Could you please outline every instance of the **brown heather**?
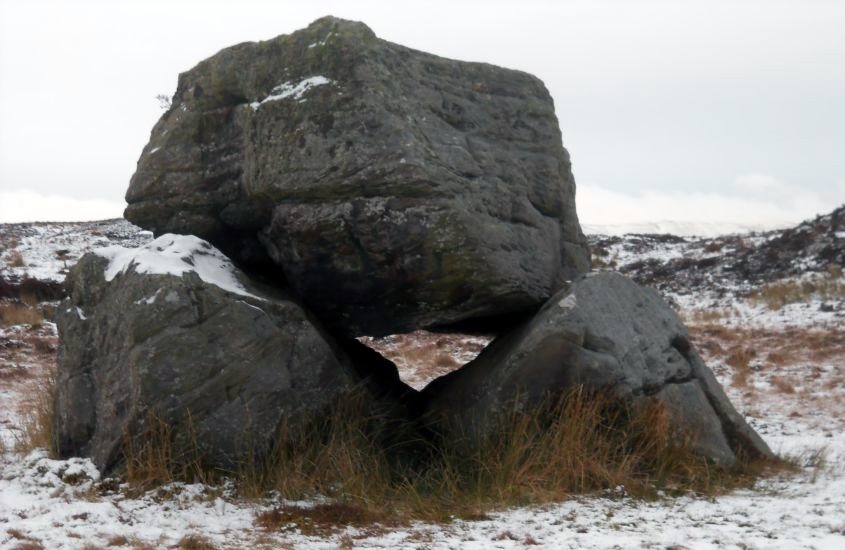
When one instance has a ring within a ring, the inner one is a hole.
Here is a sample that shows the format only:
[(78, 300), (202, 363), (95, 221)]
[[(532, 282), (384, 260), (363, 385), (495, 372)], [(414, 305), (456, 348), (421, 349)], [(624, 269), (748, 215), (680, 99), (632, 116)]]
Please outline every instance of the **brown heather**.
[(0, 302), (0, 327), (4, 327), (18, 325), (29, 325), (37, 327), (43, 324), (44, 320), (43, 316), (37, 307), (23, 303), (13, 302)]
[(768, 284), (753, 292), (749, 296), (750, 302), (765, 304), (769, 309), (778, 310), (789, 304), (809, 301), (813, 296), (823, 300), (839, 299), (845, 296), (845, 284), (842, 280), (842, 267), (834, 264), (825, 272), (809, 279), (801, 280), (788, 279)]
[(697, 348), (707, 359), (723, 357), (729, 359), (728, 364), (735, 368), (745, 369), (744, 362), (753, 358), (763, 371), (769, 368), (804, 363), (816, 364), (838, 360), (845, 354), (845, 330), (833, 327), (820, 329), (797, 327), (775, 328), (756, 328), (728, 327), (717, 324), (705, 323), (703, 324), (691, 324), (689, 328), (691, 337)]
[(22, 256), (20, 252), (16, 250), (11, 250), (6, 253), (5, 263), (9, 267), (24, 267), (24, 261)]
[(37, 448), (47, 449), (51, 457), (55, 457), (57, 447), (54, 428), (54, 415), (55, 377), (51, 370), (50, 372), (24, 385), (25, 392), (22, 396), (20, 413), (21, 419), (21, 434), (16, 443), (16, 451), (27, 453)]
[(244, 469), (238, 475), (241, 494), (254, 498), (275, 490), (282, 498), (299, 499), (322, 495), (345, 507), (334, 509), (279, 509), (276, 515), (256, 519), (262, 527), (270, 529), (276, 518), (307, 515), (316, 527), (326, 528), (343, 515), (384, 524), (404, 517), (446, 522), (450, 517), (478, 518), (485, 511), (505, 506), (558, 501), (577, 494), (623, 488), (627, 494), (648, 498), (662, 488), (713, 493), (750, 481), (757, 470), (747, 463), (733, 471), (720, 471), (693, 453), (684, 435), (670, 432), (666, 410), (656, 402), (635, 409), (577, 388), (540, 413), (528, 414), (516, 411), (506, 414), (489, 437), (462, 441), (460, 447), (448, 448), (417, 439), (404, 439), (380, 430), (380, 418), (354, 396), (339, 404), (325, 418), (285, 432), (287, 443), (274, 451), (267, 460)]
[[(419, 431), (407, 426), (385, 425), (386, 414), (354, 393), (339, 401), (323, 416), (281, 428), (279, 440), (284, 442), (261, 459), (243, 465), (236, 473), (205, 470), (197, 457), (195, 441), (186, 451), (176, 452), (171, 427), (153, 415), (145, 421), (146, 429), (138, 438), (126, 438), (123, 476), (137, 492), (152, 489), (174, 481), (218, 482), (223, 476), (233, 477), (241, 498), (262, 498), (272, 491), (284, 498), (294, 500), (322, 496), (330, 499), (326, 506), (308, 507), (283, 506), (256, 517), (256, 526), (273, 531), (293, 519), (317, 533), (333, 531), (334, 526), (348, 524), (398, 525), (412, 519), (449, 522), (453, 517), (480, 518), (487, 511), (513, 505), (536, 504), (564, 500), (575, 494), (611, 491), (647, 498), (662, 490), (715, 493), (750, 482), (760, 472), (761, 464), (744, 464), (732, 471), (719, 470), (693, 453), (686, 437), (670, 430), (666, 410), (656, 402), (634, 408), (578, 388), (534, 415), (516, 411), (504, 414), (491, 436), (464, 441), (450, 449), (418, 436)], [(26, 428), (25, 446), (54, 448), (52, 429), (52, 388), (46, 384)]]

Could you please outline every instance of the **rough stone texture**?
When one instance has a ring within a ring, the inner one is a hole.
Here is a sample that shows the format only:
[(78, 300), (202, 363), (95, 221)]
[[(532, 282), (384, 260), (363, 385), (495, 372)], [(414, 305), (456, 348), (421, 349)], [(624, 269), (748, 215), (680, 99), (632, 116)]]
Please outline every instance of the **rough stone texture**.
[[(244, 458), (269, 447), (283, 418), (291, 422), (309, 413), (317, 414), (343, 393), (359, 386), (371, 392), (374, 398), (396, 397), (410, 389), (400, 383), (396, 370), (380, 364), (378, 372), (369, 371), (366, 364), (354, 363), (319, 327), (299, 305), (280, 293), (260, 287), (237, 274), (246, 291), (256, 297), (234, 294), (200, 279), (195, 271), (177, 275), (138, 273), (135, 265), (109, 282), (103, 276), (109, 260), (89, 253), (70, 271), (65, 284), (69, 295), (62, 303), (57, 314), (60, 342), (56, 403), (56, 430), (62, 456), (88, 456), (103, 470), (120, 463), (125, 435), (138, 436), (150, 427), (154, 415), (169, 424), (176, 439), (177, 453), (191, 448), (195, 437), (201, 458), (210, 466), (232, 469)], [(364, 353), (354, 343), (348, 343), (355, 354)], [(187, 263), (200, 263), (201, 259), (190, 257)]]
[(528, 74), (484, 64), (449, 60), (380, 40), (363, 24), (326, 17), (300, 31), (264, 42), (240, 44), (222, 51), (181, 75), (172, 106), (155, 126), (127, 191), (127, 219), (158, 234), (169, 232), (201, 235), (243, 265), (261, 268), (273, 263), (281, 266), (289, 284), (326, 324), (351, 336), (387, 334), (537, 308), (567, 280), (589, 269), (589, 252), (575, 213), (575, 186), (550, 95), (540, 80)]
[(595, 389), (608, 390), (621, 398), (636, 401), (652, 396), (667, 405), (673, 429), (691, 435), (695, 450), (718, 464), (728, 466), (734, 463), (738, 451), (752, 457), (771, 457), (771, 452), (765, 443), (734, 409), (710, 370), (692, 347), (683, 323), (655, 291), (639, 286), (616, 272), (584, 276), (550, 299), (530, 321), (497, 339), (468, 365), (435, 381), (423, 390), (420, 397), (424, 413), (436, 424), (458, 427), (466, 433), (482, 433), (498, 411), (518, 398), (521, 407), (529, 408), (549, 396), (579, 384)]

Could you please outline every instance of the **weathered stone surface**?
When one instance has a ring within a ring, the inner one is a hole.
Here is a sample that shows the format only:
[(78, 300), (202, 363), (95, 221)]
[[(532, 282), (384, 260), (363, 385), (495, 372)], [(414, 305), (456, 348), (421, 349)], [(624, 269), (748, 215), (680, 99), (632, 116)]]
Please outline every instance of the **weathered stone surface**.
[[(179, 450), (192, 450), (194, 438), (200, 455), (208, 465), (232, 469), (244, 458), (271, 446), (281, 420), (294, 421), (302, 415), (319, 412), (343, 393), (361, 385), (376, 398), (398, 397), (408, 389), (398, 381), (398, 373), (387, 365), (371, 371), (366, 363), (355, 362), (319, 328), (302, 307), (285, 295), (248, 281), (220, 252), (195, 237), (166, 235), (139, 249), (110, 248), (84, 256), (68, 275), (65, 285), (69, 295), (62, 303), (57, 314), (60, 342), (56, 403), (56, 430), (61, 454), (90, 456), (99, 467), (108, 469), (120, 461), (126, 435), (138, 436), (151, 426), (152, 418), (159, 418), (171, 427)], [(353, 354), (362, 353), (352, 344)]]
[(452, 61), (380, 40), (364, 24), (327, 17), (298, 32), (260, 43), (244, 43), (224, 50), (181, 75), (173, 104), (154, 128), (127, 193), (127, 219), (158, 234), (172, 232), (200, 235), (246, 266), (280, 265), (293, 290), (329, 325), (350, 335), (378, 335), (537, 308), (567, 280), (589, 269), (589, 253), (575, 213), (575, 185), (549, 93), (537, 77), (487, 64)]
[(722, 465), (733, 465), (738, 451), (752, 457), (771, 456), (769, 448), (733, 407), (711, 372), (691, 345), (683, 323), (655, 291), (640, 286), (615, 272), (583, 276), (551, 298), (532, 319), (496, 340), (468, 365), (433, 382), (420, 395), (424, 413), (436, 424), (458, 428), (466, 433), (483, 433), (497, 414), (517, 399), (521, 407), (528, 409), (548, 397), (580, 384), (592, 389), (609, 391), (620, 398), (636, 401), (652, 397), (664, 403), (668, 410), (673, 428), (678, 434), (688, 433), (696, 451)]

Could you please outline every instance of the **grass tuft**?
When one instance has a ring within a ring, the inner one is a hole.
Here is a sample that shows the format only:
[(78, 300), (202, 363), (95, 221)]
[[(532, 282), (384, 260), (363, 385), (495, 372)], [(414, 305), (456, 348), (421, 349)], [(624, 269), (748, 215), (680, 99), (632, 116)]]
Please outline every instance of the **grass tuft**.
[(46, 449), (51, 457), (57, 456), (57, 442), (54, 428), (55, 414), (54, 402), (56, 383), (55, 376), (51, 371), (50, 373), (25, 385), (26, 390), (21, 399), (21, 431), (16, 442), (16, 450), (23, 453), (27, 453), (38, 448)]
[(396, 525), (395, 521), (388, 514), (375, 512), (362, 506), (336, 502), (317, 504), (313, 506), (283, 505), (259, 513), (253, 522), (256, 526), (267, 531), (276, 531), (288, 529), (294, 526), (303, 534), (307, 536), (323, 536), (350, 527), (365, 527), (375, 524), (388, 525)]
[(731, 352), (726, 361), (729, 366), (733, 368), (733, 372), (731, 381), (734, 386), (742, 388), (747, 387), (752, 374), (751, 362), (756, 356), (756, 352), (752, 349), (745, 347), (738, 347)]
[(190, 441), (187, 446), (177, 446), (174, 441), (174, 434), (170, 425), (163, 418), (151, 412), (143, 421), (143, 428), (132, 438), (128, 433), (124, 434), (123, 457), (124, 473), (126, 480), (133, 489), (142, 491), (147, 490), (176, 481), (184, 481), (208, 483), (220, 477), (220, 473), (204, 468), (199, 457), (198, 447), (193, 436), (192, 424), (188, 417), (187, 428)]
[(208, 538), (202, 535), (194, 534), (188, 534), (181, 538), (177, 543), (176, 548), (182, 550), (213, 550), (217, 547)]
[[(313, 507), (282, 506), (259, 514), (254, 523), (265, 530), (278, 530), (292, 524), (318, 532), (330, 532), (335, 526), (363, 524), (397, 525), (412, 519), (444, 521), (485, 517), (488, 511), (509, 506), (561, 501), (575, 494), (602, 492), (648, 498), (665, 489), (674, 492), (694, 491), (712, 494), (751, 482), (758, 471), (746, 463), (732, 471), (720, 470), (695, 454), (685, 434), (672, 432), (666, 409), (657, 401), (634, 407), (578, 387), (540, 410), (526, 412), (514, 409), (501, 415), (490, 435), (456, 440), (452, 437), (423, 436), (419, 427), (389, 420), (394, 417), (358, 392), (349, 394), (321, 414), (281, 425), (277, 448), (245, 464), (235, 474), (235, 489), (244, 498), (275, 497), (291, 500), (322, 498), (324, 503)], [(140, 435), (125, 439), (125, 479), (136, 489), (147, 490), (177, 481), (213, 483), (228, 473), (204, 469), (195, 448), (177, 452), (172, 429), (160, 418), (150, 414)], [(52, 447), (52, 388), (41, 388), (45, 398), (27, 432), (27, 447)], [(178, 546), (182, 548), (205, 548), (200, 540)]]
[[(482, 517), (485, 511), (505, 506), (558, 501), (579, 493), (622, 490), (626, 494), (648, 498), (667, 487), (713, 493), (751, 481), (751, 470), (742, 466), (733, 471), (719, 470), (694, 453), (686, 435), (672, 432), (666, 410), (658, 401), (634, 408), (578, 388), (543, 410), (529, 413), (514, 410), (503, 416), (489, 436), (466, 439), (450, 447), (434, 440), (393, 441), (393, 447), (385, 445), (390, 435), (382, 432), (376, 419), (359, 409), (354, 399), (340, 406), (316, 424), (306, 424), (298, 432), (286, 432), (288, 443), (273, 452), (271, 459), (240, 475), (242, 489), (250, 496), (259, 496), (273, 490), (281, 497), (293, 500), (322, 495), (359, 512), (383, 516), (385, 508), (394, 510), (399, 517), (446, 521), (454, 517)], [(283, 510), (259, 520), (268, 525), (301, 511)]]
[(38, 327), (42, 325), (44, 321), (43, 315), (38, 308), (24, 303), (12, 302), (0, 302), (0, 327), (4, 327), (18, 325), (30, 325), (34, 327)]
[(842, 277), (842, 268), (838, 265), (832, 265), (827, 271), (802, 280), (786, 279), (765, 285), (749, 295), (749, 300), (754, 304), (763, 304), (771, 310), (779, 310), (790, 304), (807, 302), (813, 298), (824, 300), (831, 300), (845, 297), (845, 282)]
[(22, 254), (17, 250), (11, 250), (6, 253), (6, 265), (9, 267), (24, 267), (24, 262)]

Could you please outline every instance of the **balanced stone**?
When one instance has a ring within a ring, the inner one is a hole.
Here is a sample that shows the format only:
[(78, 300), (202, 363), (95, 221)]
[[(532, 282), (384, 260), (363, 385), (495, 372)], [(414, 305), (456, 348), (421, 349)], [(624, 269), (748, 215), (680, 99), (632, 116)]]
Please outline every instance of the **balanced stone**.
[(536, 76), (487, 64), (449, 60), (381, 40), (364, 24), (326, 17), (299, 31), (264, 42), (246, 43), (227, 48), (180, 75), (172, 105), (155, 126), (127, 192), (126, 218), (158, 235), (169, 232), (197, 235), (211, 242), (240, 265), (288, 286), (331, 328), (350, 336), (387, 334), (500, 315), (533, 311), (569, 280), (590, 268), (589, 253), (575, 211), (575, 184), (549, 92)]

